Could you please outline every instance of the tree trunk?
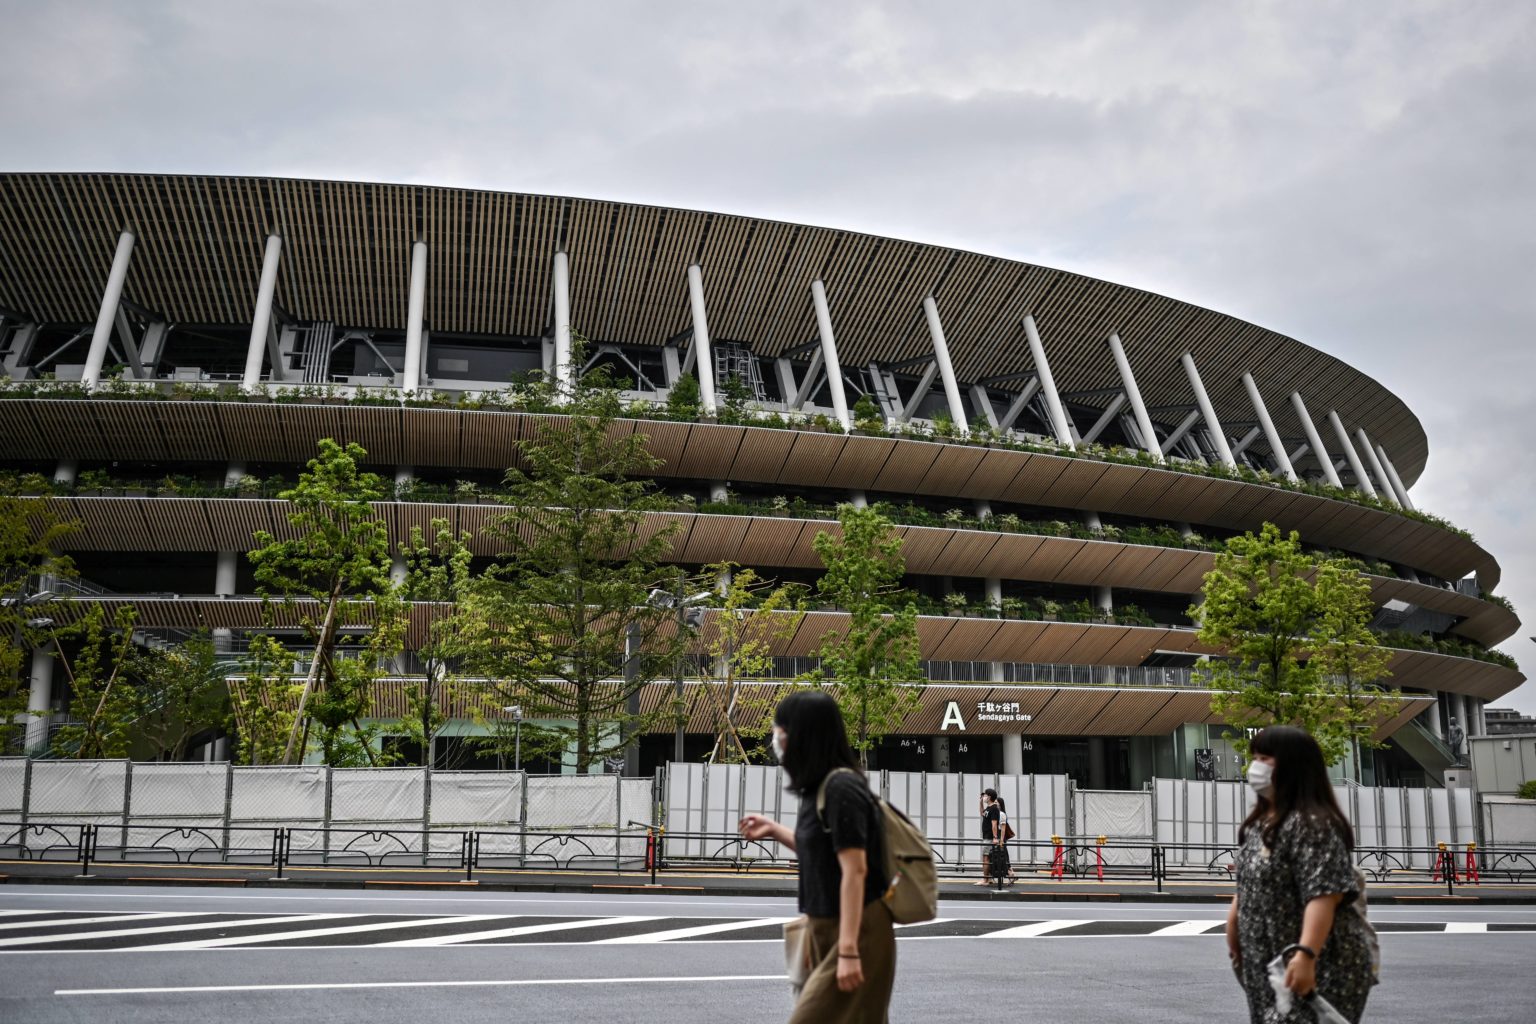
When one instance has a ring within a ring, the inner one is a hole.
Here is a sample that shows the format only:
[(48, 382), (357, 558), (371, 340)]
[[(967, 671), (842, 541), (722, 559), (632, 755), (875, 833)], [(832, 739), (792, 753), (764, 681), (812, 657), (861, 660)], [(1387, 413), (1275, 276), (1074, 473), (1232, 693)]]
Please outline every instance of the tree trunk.
[(333, 634), (342, 585), (338, 578), (332, 589), (316, 650), (300, 696), (298, 706), (285, 750), (282, 764), (293, 764), (294, 750), (301, 724), (305, 719), (305, 709), (310, 695), (316, 684), (322, 659)]

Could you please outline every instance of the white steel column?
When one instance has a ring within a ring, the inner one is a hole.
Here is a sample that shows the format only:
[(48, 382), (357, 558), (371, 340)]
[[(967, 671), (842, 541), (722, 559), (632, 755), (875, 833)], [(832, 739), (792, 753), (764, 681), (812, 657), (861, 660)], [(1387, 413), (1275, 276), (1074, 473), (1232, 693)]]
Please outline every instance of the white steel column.
[(1259, 420), (1273, 457), (1287, 478), (1293, 482), (1297, 481), (1298, 477), (1287, 454), (1284, 444), (1250, 373), (1245, 372), (1242, 376), (1243, 382)]
[(1151, 421), (1118, 334), (1111, 334), (1108, 339), (1109, 345), (1134, 414), (1136, 423), (1146, 449), (1158, 462), (1163, 462), (1163, 453)]
[(253, 393), (259, 385), (263, 351), (267, 344), (281, 252), (281, 239), (276, 233), (267, 237), (259, 282), (258, 293), (242, 381), (242, 390)]
[(1236, 462), (1225, 434), (1216, 414), (1190, 353), (1186, 351), (1181, 356), (1181, 361), (1194, 392), (1202, 415), (1224, 464), (1230, 468), (1236, 468)]
[(1380, 495), (1390, 503), (1396, 505), (1401, 504), (1397, 499), (1393, 486), (1380, 461), (1368, 436), (1363, 429), (1357, 427), (1356, 432), (1365, 461), (1368, 465), (1379, 488)]
[(1413, 511), (1416, 507), (1410, 497), (1407, 489), (1389, 457), (1382, 446), (1377, 445), (1376, 449), (1399, 500), (1404, 507)]
[(570, 388), (572, 353), (570, 317), (569, 274), (569, 256), (563, 249), (555, 253), (553, 274), (554, 304), (555, 357), (554, 372), (557, 401), (563, 402), (569, 396)]
[(850, 430), (852, 426), (845, 394), (844, 384), (834, 338), (829, 308), (824, 283), (819, 279), (812, 281), (811, 288), (821, 346), (835, 417), (844, 431)]
[(1026, 315), (1023, 319), (1023, 325), (1041, 387), (1044, 392), (1053, 429), (1059, 442), (1066, 447), (1076, 450), (1067, 421), (1065, 410), (1056, 387), (1033, 315)]
[(28, 698), (28, 711), (34, 713), (27, 716), (25, 727), (25, 752), (35, 751), (47, 744), (49, 717), (52, 705), (52, 682), (55, 659), (45, 646), (33, 649), (31, 658), (30, 687)]
[(1343, 450), (1343, 454), (1356, 478), (1356, 489), (1370, 496), (1376, 496), (1376, 490), (1336, 410), (1330, 410), (1328, 416)]
[(717, 409), (713, 359), (704, 296), (701, 267), (695, 263), (686, 268), (692, 318), (693, 342), (697, 355), (695, 362), (700, 386), (701, 410), (707, 416), (714, 416)]
[(405, 349), (401, 391), (407, 395), (412, 395), (419, 389), (422, 361), (422, 334), (427, 267), (427, 245), (421, 241), (415, 241), (412, 247), (408, 313), (405, 340)]
[(110, 336), (113, 329), (131, 259), (135, 238), (131, 231), (123, 230), (120, 235), (106, 284), (82, 374), (82, 382), (87, 390), (93, 391), (97, 388)]
[(924, 298), (922, 303), (931, 337), (936, 362), (942, 381), (952, 420), (957, 430), (962, 434), (969, 432), (968, 422), (941, 322), (934, 298), (930, 295)]
[(1006, 734), (1002, 736), (1003, 760), (1003, 773), (1010, 775), (1024, 775), (1023, 764), (1023, 737), (1019, 734)]
[(1335, 487), (1342, 488), (1342, 483), (1334, 467), (1332, 458), (1328, 452), (1299, 392), (1292, 391), (1291, 400), (1299, 419), (1303, 431), (1328, 483)]

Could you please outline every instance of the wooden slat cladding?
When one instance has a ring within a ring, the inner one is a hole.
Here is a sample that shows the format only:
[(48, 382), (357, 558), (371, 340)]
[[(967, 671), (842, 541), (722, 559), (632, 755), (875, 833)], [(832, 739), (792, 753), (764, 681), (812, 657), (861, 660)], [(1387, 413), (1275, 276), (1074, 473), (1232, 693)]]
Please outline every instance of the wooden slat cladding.
[[(1266, 520), (1299, 532), (1310, 544), (1356, 551), (1454, 580), (1475, 571), (1484, 590), (1493, 591), (1501, 575), (1498, 563), (1473, 541), (1416, 520), (1331, 499), (1164, 469), (1098, 463), (1059, 456), (920, 441), (659, 421), (622, 421), (622, 429), (643, 433), (664, 477), (836, 487), (880, 493), (912, 493), (1002, 501), (1109, 512), (1250, 531)], [(220, 402), (90, 402), (78, 400), (11, 399), (0, 401), (0, 428), (17, 441), (19, 457), (117, 460), (186, 459), (306, 462), (322, 437), (352, 437), (364, 444), (375, 464), (505, 469), (515, 456), (514, 442), (555, 417), (472, 410)], [(1091, 495), (1120, 490), (1113, 504), (1096, 504)], [(1134, 482), (1122, 489), (1106, 483), (1117, 478)]]
[(276, 231), (284, 241), (277, 299), (293, 315), (359, 327), (399, 330), (404, 326), (412, 242), (429, 245), (426, 317), (428, 330), (525, 337), (543, 334), (551, 322), (551, 256), (563, 244), (571, 255), (573, 325), (593, 339), (656, 346), (689, 324), (684, 268), (696, 259), (702, 265), (713, 333), (772, 356), (816, 338), (809, 283), (825, 280), (842, 363), (848, 368), (927, 354), (929, 346), (920, 300), (934, 294), (962, 381), (1032, 370), (1021, 318), (1034, 315), (1063, 392), (1119, 387), (1105, 337), (1119, 332), (1149, 406), (1188, 406), (1193, 396), (1177, 356), (1190, 350), (1221, 418), (1236, 425), (1254, 419), (1240, 375), (1251, 371), (1285, 437), (1302, 433), (1286, 395), (1299, 386), (1319, 420), (1332, 408), (1388, 449), (1407, 483), (1417, 480), (1428, 457), (1427, 439), (1417, 419), (1400, 400), (1360, 371), (1283, 335), (1166, 297), (1053, 269), (938, 247), (838, 230), (718, 214), (601, 201), (420, 186), (257, 178), (18, 173), (0, 175), (0, 304), (54, 324), (92, 322), (119, 232), (127, 228), (137, 236), (125, 295), (179, 323), (245, 323), (251, 315), (265, 237)]

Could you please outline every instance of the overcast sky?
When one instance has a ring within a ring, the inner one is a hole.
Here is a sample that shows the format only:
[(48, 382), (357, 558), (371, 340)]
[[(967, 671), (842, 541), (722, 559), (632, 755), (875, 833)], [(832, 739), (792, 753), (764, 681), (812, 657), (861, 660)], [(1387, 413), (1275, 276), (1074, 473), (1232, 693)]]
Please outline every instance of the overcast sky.
[[(1513, 0), (1284, 2), (906, 3), (469, 3), (0, 0), (0, 167), (11, 170), (91, 170), (333, 177), (570, 194), (773, 217), (940, 243), (1079, 271), (1198, 303), (1276, 329), (1347, 360), (1400, 395), (1430, 436), (1430, 462), (1414, 500), (1470, 530), (1504, 565), (1502, 593), (1536, 617), (1536, 404), (1528, 397), (1536, 374), (1536, 170), (1536, 4)], [(1536, 667), (1530, 625), (1503, 649)], [(1501, 702), (1536, 714), (1536, 682)]]

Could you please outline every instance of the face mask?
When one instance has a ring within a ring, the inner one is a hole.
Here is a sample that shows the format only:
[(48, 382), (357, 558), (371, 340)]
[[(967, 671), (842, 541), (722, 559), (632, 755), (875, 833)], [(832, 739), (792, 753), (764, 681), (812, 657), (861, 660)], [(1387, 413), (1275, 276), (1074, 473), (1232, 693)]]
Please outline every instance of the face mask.
[(780, 763), (784, 761), (785, 752), (783, 739), (784, 733), (775, 730), (772, 735), (770, 744), (771, 750), (776, 760)]
[(1247, 781), (1258, 795), (1267, 797), (1273, 793), (1273, 766), (1269, 763), (1254, 761), (1247, 768)]

